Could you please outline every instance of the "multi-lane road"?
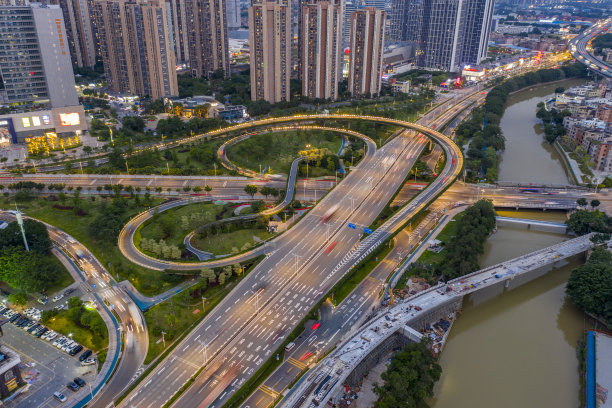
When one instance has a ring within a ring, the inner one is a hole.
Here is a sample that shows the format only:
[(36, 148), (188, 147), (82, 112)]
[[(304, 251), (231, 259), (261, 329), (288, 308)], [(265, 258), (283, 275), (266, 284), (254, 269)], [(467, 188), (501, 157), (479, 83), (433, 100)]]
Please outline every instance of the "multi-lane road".
[[(220, 406), (271, 354), (320, 297), (361, 257), (370, 252), (376, 244), (401, 226), (406, 218), (420, 210), (443, 188), (451, 184), (461, 167), (461, 153), (449, 139), (437, 132), (421, 128), (443, 144), (448, 161), (438, 180), (414, 201), (406, 211), (396, 217), (367, 244), (358, 244), (364, 228), (374, 220), (407, 175), (427, 140), (416, 132), (406, 131), (364, 160), (355, 170), (293, 228), (278, 238), (277, 249), (263, 261), (238, 286), (204, 321), (179, 344), (166, 360), (157, 367), (125, 401), (126, 406), (143, 407), (161, 406), (206, 362), (206, 369), (174, 405), (179, 406)], [(445, 122), (458, 112), (458, 107), (445, 112)], [(416, 125), (379, 118), (374, 119), (411, 127)], [(322, 222), (330, 209), (336, 210), (329, 222)], [(347, 221), (362, 227), (355, 230), (346, 227)], [(472, 101), (461, 101), (459, 105), (470, 104)], [(333, 114), (324, 118), (336, 119)]]
[[(47, 228), (50, 238), (56, 246), (69, 256), (81, 272), (83, 278), (80, 287), (84, 299), (92, 300), (97, 303), (101, 300), (111, 307), (121, 322), (119, 330), (124, 332), (120, 337), (123, 344), (123, 355), (116, 370), (113, 364), (116, 357), (111, 351), (115, 350), (120, 346), (115, 339), (117, 335), (115, 327), (109, 326), (109, 339), (113, 345), (109, 351), (107, 362), (108, 368), (101, 370), (100, 375), (105, 376), (114, 373), (110, 380), (95, 397), (96, 401), (102, 406), (108, 405), (127, 385), (143, 362), (148, 348), (148, 334), (142, 314), (128, 295), (114, 284), (112, 278), (88, 249), (62, 230), (47, 224)], [(13, 220), (13, 212), (0, 212), (0, 216), (8, 220)], [(99, 310), (104, 305), (98, 305)], [(90, 393), (86, 393), (86, 399)]]
[(612, 22), (611, 18), (599, 21), (595, 24), (581, 33), (569, 42), (569, 50), (576, 59), (586, 65), (592, 70), (608, 78), (612, 78), (612, 66), (591, 54), (587, 48), (589, 42), (596, 37), (605, 33), (609, 29)]

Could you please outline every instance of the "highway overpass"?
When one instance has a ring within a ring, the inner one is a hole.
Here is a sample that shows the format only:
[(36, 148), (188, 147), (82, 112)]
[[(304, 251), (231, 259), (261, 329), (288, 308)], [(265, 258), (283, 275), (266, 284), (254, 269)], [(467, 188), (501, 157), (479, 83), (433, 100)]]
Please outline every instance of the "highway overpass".
[(591, 70), (599, 74), (608, 78), (612, 78), (612, 65), (594, 56), (588, 49), (588, 43), (596, 37), (608, 31), (612, 22), (611, 17), (604, 20), (600, 20), (592, 26), (588, 28), (569, 42), (569, 49), (574, 58), (585, 65)]

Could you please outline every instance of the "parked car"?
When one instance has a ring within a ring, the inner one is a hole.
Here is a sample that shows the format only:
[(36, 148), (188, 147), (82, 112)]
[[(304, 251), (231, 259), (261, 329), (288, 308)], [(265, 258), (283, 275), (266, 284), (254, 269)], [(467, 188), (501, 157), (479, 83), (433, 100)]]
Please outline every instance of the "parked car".
[(73, 381), (75, 383), (80, 387), (84, 387), (86, 384), (86, 382), (82, 379), (79, 377), (75, 377)]
[(38, 331), (35, 335), (37, 338), (41, 338), (43, 335), (49, 331), (49, 329), (45, 327), (44, 327)]
[(96, 359), (94, 358), (88, 358), (81, 362), (82, 367), (83, 366), (93, 365), (96, 364)]
[(69, 355), (71, 356), (74, 356), (83, 350), (83, 346), (79, 344), (80, 345), (78, 345), (69, 351)]
[(92, 351), (90, 350), (85, 350), (78, 359), (82, 362), (89, 358), (92, 354)]
[(67, 384), (67, 388), (71, 390), (72, 392), (76, 392), (78, 391), (80, 387), (76, 384), (74, 382), (70, 382)]
[(53, 395), (55, 399), (61, 402), (65, 402), (67, 399), (62, 393), (58, 392), (54, 392)]
[(54, 303), (62, 299), (65, 296), (62, 294), (58, 294), (60, 295), (56, 295), (53, 299), (52, 302)]

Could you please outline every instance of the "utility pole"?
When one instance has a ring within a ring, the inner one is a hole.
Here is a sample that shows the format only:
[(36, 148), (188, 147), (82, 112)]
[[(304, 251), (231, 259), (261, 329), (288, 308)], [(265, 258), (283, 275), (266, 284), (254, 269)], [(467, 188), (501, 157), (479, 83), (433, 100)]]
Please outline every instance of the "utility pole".
[(205, 312), (205, 302), (207, 299), (206, 297), (202, 296), (203, 312), (204, 314)]
[(15, 206), (17, 211), (15, 215), (16, 215), (16, 219), (21, 231), (26, 251), (30, 251), (29, 246), (27, 241), (24, 227), (23, 223), (23, 219), (21, 213), (18, 209), (16, 204), (15, 202)]
[(163, 331), (161, 332), (162, 336), (162, 341), (164, 346), (164, 350), (166, 346), (165, 345), (165, 339), (164, 335), (167, 334)]

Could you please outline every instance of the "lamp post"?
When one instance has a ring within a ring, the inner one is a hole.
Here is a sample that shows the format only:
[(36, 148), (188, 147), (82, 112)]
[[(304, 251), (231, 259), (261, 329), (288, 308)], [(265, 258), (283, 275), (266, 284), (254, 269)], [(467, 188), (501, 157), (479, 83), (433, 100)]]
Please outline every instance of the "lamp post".
[(203, 313), (205, 313), (205, 302), (207, 298), (203, 296), (202, 297)]
[(165, 339), (164, 335), (167, 334), (163, 331), (161, 332), (162, 336), (162, 340), (164, 347), (165, 350)]

